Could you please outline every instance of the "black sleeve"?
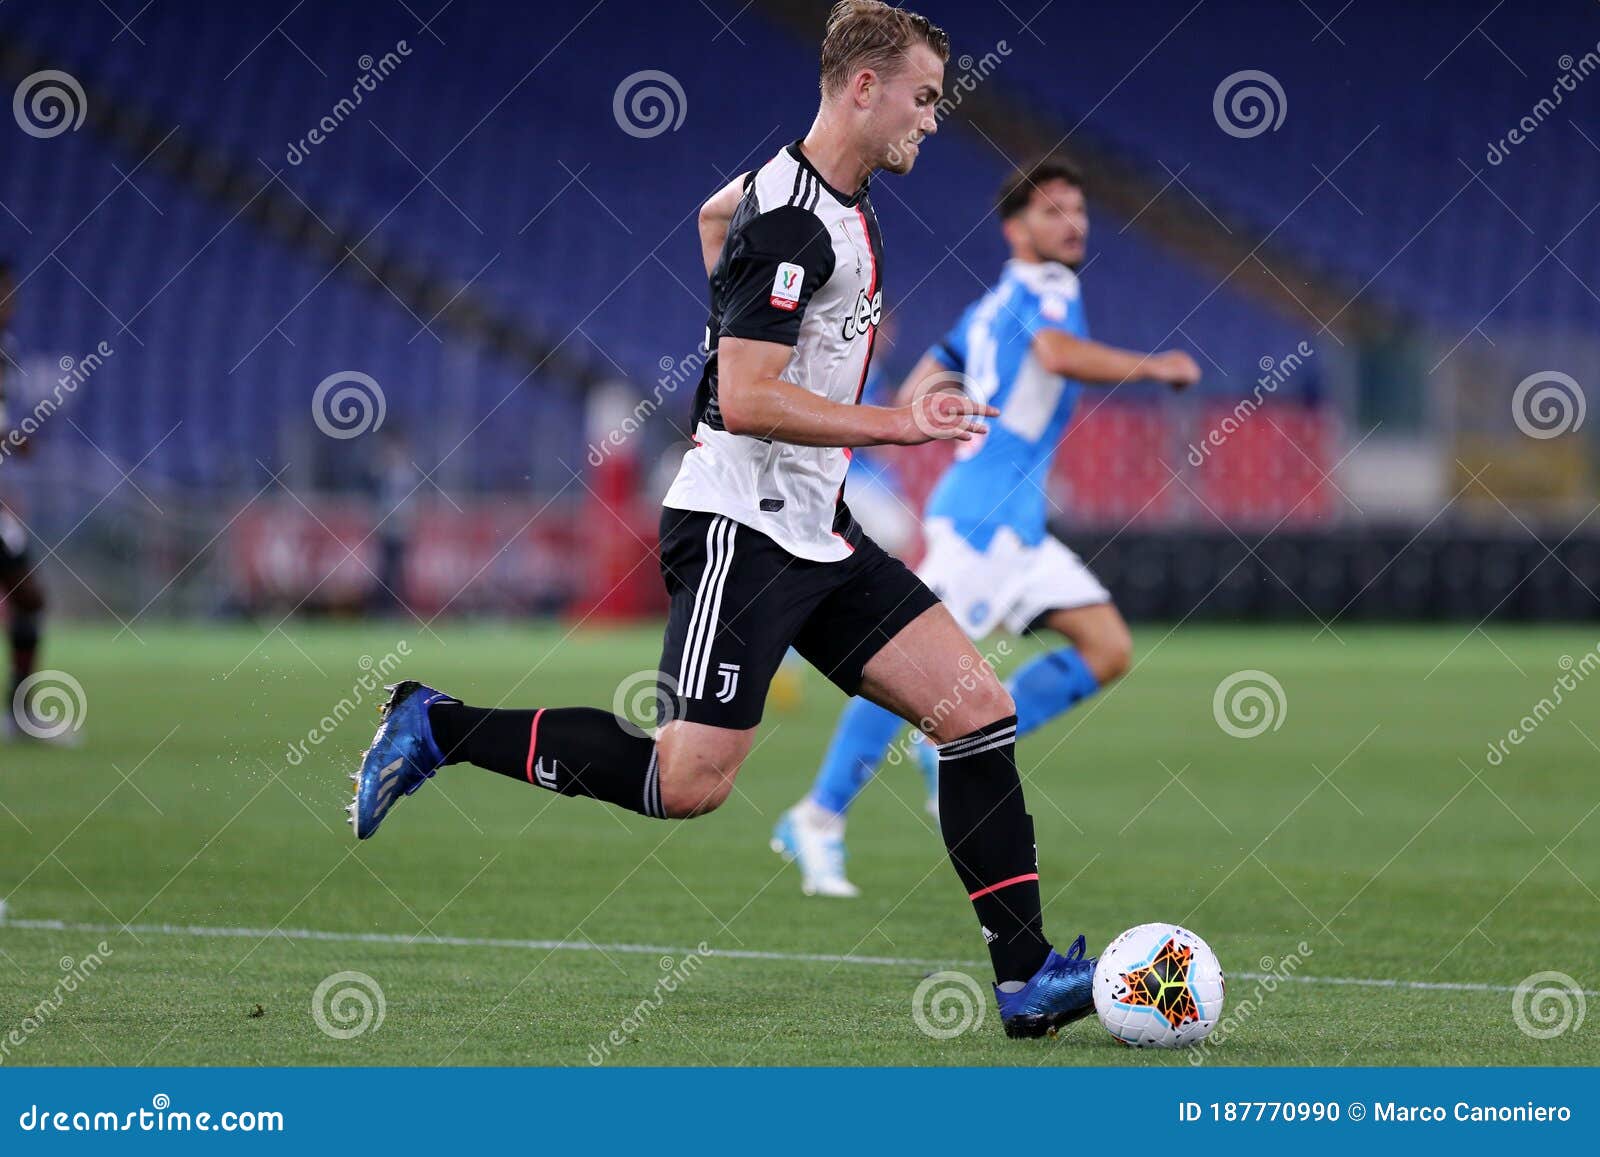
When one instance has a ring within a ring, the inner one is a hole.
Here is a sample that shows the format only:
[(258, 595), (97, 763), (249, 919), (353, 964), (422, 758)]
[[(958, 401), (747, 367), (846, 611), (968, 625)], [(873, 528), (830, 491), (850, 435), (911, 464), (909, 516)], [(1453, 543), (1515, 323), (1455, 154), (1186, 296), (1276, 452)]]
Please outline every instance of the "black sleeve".
[(722, 287), (721, 335), (793, 345), (797, 344), (801, 320), (812, 296), (830, 278), (834, 264), (833, 245), (822, 223), (815, 213), (787, 204), (751, 219), (729, 239)]

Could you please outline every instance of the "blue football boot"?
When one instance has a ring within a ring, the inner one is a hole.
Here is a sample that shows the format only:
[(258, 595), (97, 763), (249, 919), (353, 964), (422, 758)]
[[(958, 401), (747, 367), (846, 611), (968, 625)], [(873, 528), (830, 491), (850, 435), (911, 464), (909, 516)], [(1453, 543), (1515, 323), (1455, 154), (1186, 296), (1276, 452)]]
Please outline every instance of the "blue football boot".
[(1094, 1011), (1092, 984), (1096, 958), (1085, 958), (1086, 938), (1080, 934), (1064, 955), (1052, 950), (1037, 972), (1021, 989), (1011, 993), (996, 992), (1004, 1029), (1008, 1037), (1023, 1038), (1053, 1035), (1057, 1029)]
[(354, 800), (347, 808), (348, 818), (359, 840), (373, 835), (399, 797), (415, 793), (445, 760), (433, 737), (427, 709), (438, 702), (459, 702), (451, 697), (414, 681), (403, 681), (390, 687), (390, 699), (378, 709), (384, 719), (362, 759), (360, 770), (350, 776), (355, 785)]

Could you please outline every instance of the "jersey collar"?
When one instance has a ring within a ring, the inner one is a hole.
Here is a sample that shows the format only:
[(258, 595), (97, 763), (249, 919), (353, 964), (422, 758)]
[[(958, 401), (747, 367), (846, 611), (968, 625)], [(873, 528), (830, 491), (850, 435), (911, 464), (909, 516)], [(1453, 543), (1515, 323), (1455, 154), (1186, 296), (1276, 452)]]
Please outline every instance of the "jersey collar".
[(800, 147), (803, 138), (790, 144), (787, 148), (788, 153), (815, 179), (822, 188), (844, 207), (848, 208), (853, 207), (866, 197), (870, 187), (871, 178), (869, 174), (854, 195), (847, 195), (836, 189), (827, 182), (804, 154)]
[(1025, 262), (1012, 258), (1005, 263), (1004, 270), (1037, 294), (1050, 290), (1066, 291), (1077, 283), (1077, 275), (1069, 266), (1056, 262)]

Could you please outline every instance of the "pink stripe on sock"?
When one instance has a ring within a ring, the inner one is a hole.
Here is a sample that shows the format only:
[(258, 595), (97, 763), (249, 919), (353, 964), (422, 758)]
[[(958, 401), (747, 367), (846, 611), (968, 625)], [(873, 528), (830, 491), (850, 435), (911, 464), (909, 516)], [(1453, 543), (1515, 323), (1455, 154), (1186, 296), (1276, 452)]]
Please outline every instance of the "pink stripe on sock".
[(541, 708), (534, 713), (530, 729), (530, 737), (525, 770), (525, 777), (530, 784), (534, 783), (534, 775), (535, 753), (539, 720), (545, 710)]
[(1016, 876), (986, 887), (974, 892), (969, 895), (969, 900), (973, 900), (1019, 883), (1039, 880), (1039, 874), (1035, 872)]

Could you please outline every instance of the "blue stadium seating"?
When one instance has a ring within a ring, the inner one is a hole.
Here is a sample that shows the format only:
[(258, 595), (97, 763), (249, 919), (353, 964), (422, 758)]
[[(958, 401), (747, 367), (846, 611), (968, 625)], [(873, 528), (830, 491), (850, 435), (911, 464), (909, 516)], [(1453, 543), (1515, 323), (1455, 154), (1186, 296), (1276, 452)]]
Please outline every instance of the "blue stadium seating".
[[(701, 197), (804, 131), (815, 105), (815, 49), (734, 3), (513, 5), (456, 0), (425, 30), (432, 7), (368, 0), (288, 9), (169, 0), (147, 7), (126, 32), (103, 5), (11, 0), (0, 12), (0, 30), (82, 80), (98, 98), (130, 103), (238, 162), (265, 165), (321, 215), (366, 231), (463, 284), (589, 365), (651, 383), (663, 362), (692, 353), (706, 312), (692, 217)], [(925, 8), (957, 32), (957, 55), (1006, 39), (1012, 51), (994, 80), (1073, 124), (1079, 117), (1150, 165), (1165, 163), (1217, 210), (1253, 223), (1374, 294), (1444, 323), (1473, 323), (1580, 217), (1600, 156), (1558, 115), (1497, 170), (1482, 164), (1483, 145), (1548, 89), (1557, 49), (1581, 54), (1592, 17), (1533, 26), (1502, 17), (1485, 26), (1529, 74), (1520, 78), (1467, 21), (1352, 9), (1324, 34), (1300, 6), (1217, 0), (1162, 41), (1173, 11), (1048, 7), (1035, 24), (1042, 46), (1002, 7), (934, 2)], [(425, 468), (445, 456), (453, 484), (554, 489), (565, 483), (582, 404), (568, 382), (525, 372), (446, 334), (433, 338), (390, 295), (347, 279), (148, 167), (118, 187), (136, 161), (85, 130), (47, 140), (9, 139), (0, 198), (24, 226), (0, 213), (0, 248), (17, 253), (28, 275), (19, 330), (26, 346), (73, 354), (106, 335), (119, 352), (75, 419), (96, 442), (131, 463), (182, 421), (150, 465), (175, 480), (236, 485), (309, 453), (338, 481), (339, 460), (307, 436), (310, 390), (330, 372), (357, 368), (384, 382), (396, 425), (429, 432), (416, 457)], [(983, 139), (951, 129), (932, 145), (910, 179), (882, 178), (875, 198), (889, 245), (888, 302), (902, 324), (889, 363), (903, 369), (992, 275), (1004, 254), (986, 207), (1009, 164)], [(1316, 323), (1260, 306), (1100, 213), (1085, 281), (1096, 333), (1124, 345), (1199, 347), (1215, 393), (1237, 393), (1255, 377), (1255, 364), (1315, 335)], [(1246, 66), (1277, 73), (1289, 97), (1281, 131), (1242, 141), (1218, 131), (1210, 106), (1217, 79)], [(682, 126), (651, 138), (623, 133), (612, 112), (622, 78), (652, 68), (672, 75), (685, 93)], [(1547, 262), (1494, 318), (1594, 318), (1593, 297), (1555, 262)], [(354, 90), (366, 56), (380, 57), (404, 40), (409, 56), (296, 165), (285, 154)], [(1415, 42), (1449, 48), (1467, 38), (1429, 80), (1438, 110), (1417, 104)], [(1593, 218), (1558, 252), (1578, 272), (1600, 268), (1600, 229)], [(1363, 137), (1368, 123), (1379, 127), (1333, 177), (1362, 213), (1326, 185), (1294, 207)], [(1461, 157), (1531, 226), (1530, 234), (1454, 158)], [(1469, 185), (1429, 229), (1407, 242), (1462, 183)], [(1347, 93), (1348, 104), (1294, 98), (1309, 91)], [(447, 455), (471, 431), (470, 455)], [(681, 423), (687, 390), (667, 415)]]
[[(1585, 53), (1600, 53), (1600, 11), (1580, 0), (1548, 0), (1535, 8), (1481, 2), (1353, 4), (1326, 1), (1212, 0), (1206, 4), (1050, 5), (1024, 30), (1038, 3), (976, 5), (928, 0), (921, 9), (963, 31), (955, 50), (980, 56), (1003, 38), (1012, 50), (993, 79), (1135, 155), (1153, 170), (1163, 164), (1216, 210), (1237, 215), (1345, 280), (1458, 335), (1470, 325), (1600, 325), (1593, 271), (1600, 269), (1600, 215), (1591, 215), (1600, 179), (1600, 87), (1593, 76), (1575, 84), (1527, 139), (1496, 165), (1487, 155)], [(1278, 130), (1240, 139), (1218, 129), (1212, 101), (1223, 78), (1250, 68), (1272, 74), (1283, 90), (1286, 107)]]

